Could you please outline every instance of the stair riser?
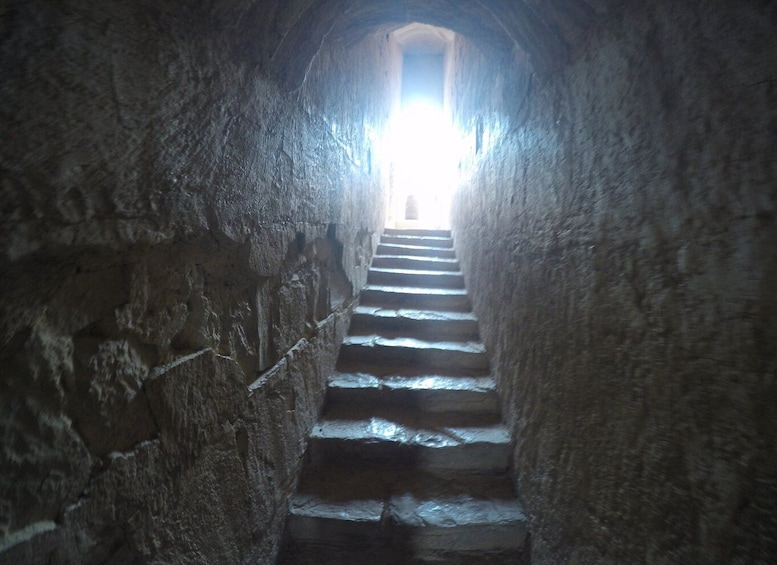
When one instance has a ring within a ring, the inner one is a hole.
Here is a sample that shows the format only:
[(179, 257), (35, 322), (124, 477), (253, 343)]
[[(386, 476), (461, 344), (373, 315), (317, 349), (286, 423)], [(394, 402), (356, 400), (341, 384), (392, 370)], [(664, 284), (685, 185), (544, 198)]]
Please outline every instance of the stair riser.
[(404, 257), (384, 256), (376, 255), (373, 260), (372, 267), (378, 268), (397, 269), (408, 269), (458, 272), (460, 269), (458, 261), (450, 261), (452, 260), (440, 261), (430, 260), (421, 258), (413, 259)]
[(389, 332), (400, 332), (407, 337), (437, 341), (451, 340), (464, 341), (474, 341), (478, 339), (478, 326), (476, 320), (417, 320), (406, 318), (393, 318), (363, 314), (354, 314), (352, 318), (349, 333), (353, 335), (358, 334), (378, 334), (382, 331)]
[[(508, 522), (503, 524), (492, 524), (457, 526), (453, 528), (439, 527), (399, 527), (402, 536), (412, 540), (413, 554), (416, 559), (427, 559), (447, 563), (455, 563), (454, 559), (462, 553), (486, 552), (491, 554), (501, 553), (507, 558), (506, 551), (520, 551), (524, 546), (527, 534), (527, 529), (525, 523)], [(476, 563), (480, 557), (476, 554), (471, 556), (472, 561), (461, 561)]]
[(444, 238), (451, 238), (451, 230), (416, 229), (386, 228), (383, 233), (384, 235), (397, 236), (429, 237)]
[(365, 464), (386, 464), (399, 465), (406, 469), (415, 469), (427, 471), (448, 471), (466, 474), (495, 473), (505, 473), (510, 469), (510, 444), (472, 443), (446, 447), (430, 447), (414, 444), (386, 441), (375, 438), (370, 441), (334, 438), (312, 437), (309, 446), (310, 461), (314, 465), (334, 464), (353, 461), (354, 465)]
[(366, 552), (370, 551), (369, 564), (374, 565), (395, 565), (399, 563), (464, 565), (473, 563), (504, 564), (524, 563), (528, 530), (524, 523), (515, 523), (460, 526), (453, 528), (408, 527), (390, 524), (355, 525), (345, 520), (342, 524), (334, 524), (335, 520), (307, 517), (301, 520), (294, 516), (289, 516), (289, 536), (294, 545), (287, 549), (285, 560), (281, 559), (280, 563), (292, 563), (296, 565), (327, 563), (336, 563), (340, 565), (364, 565)]
[(450, 259), (455, 259), (455, 251), (451, 248), (444, 249), (442, 248), (416, 247), (408, 247), (400, 245), (390, 245), (380, 244), (377, 248), (376, 255), (401, 255)]
[(385, 272), (370, 270), (368, 273), (368, 284), (391, 286), (429, 288), (440, 288), (463, 289), (465, 285), (463, 276), (459, 274), (450, 274), (446, 273), (434, 274), (427, 274), (396, 272)]
[(435, 349), (423, 349), (396, 347), (352, 345), (343, 344), (340, 351), (340, 361), (344, 363), (355, 362), (365, 362), (400, 366), (409, 365), (420, 365), (431, 368), (450, 369), (469, 369), (475, 373), (488, 371), (488, 359), (487, 354)]
[(467, 295), (420, 295), (388, 292), (379, 290), (363, 290), (360, 299), (361, 305), (374, 306), (381, 306), (389, 308), (427, 309), (432, 310), (445, 310), (459, 312), (471, 312), (471, 303)]
[(380, 521), (364, 521), (342, 520), (310, 516), (301, 516), (290, 513), (288, 518), (287, 527), (288, 534), (293, 540), (321, 541), (330, 546), (335, 545), (339, 542), (347, 545), (369, 542), (373, 543), (381, 537)]
[(498, 418), (499, 412), (498, 396), (492, 391), (483, 392), (452, 390), (448, 391), (440, 390), (425, 390), (378, 388), (343, 388), (330, 386), (327, 390), (326, 397), (327, 405), (331, 407), (360, 405), (364, 406), (412, 408), (420, 412), (435, 413), (459, 413), (492, 415)]
[(388, 235), (382, 235), (380, 239), (380, 243), (385, 244), (407, 245), (423, 247), (453, 248), (453, 243), (452, 239), (446, 238), (431, 238), (411, 237)]

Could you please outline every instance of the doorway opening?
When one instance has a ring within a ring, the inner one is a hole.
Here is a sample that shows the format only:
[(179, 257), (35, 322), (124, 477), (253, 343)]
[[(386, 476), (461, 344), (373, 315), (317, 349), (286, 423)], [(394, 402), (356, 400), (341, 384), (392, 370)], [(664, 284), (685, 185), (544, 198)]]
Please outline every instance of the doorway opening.
[(393, 32), (402, 49), (402, 63), (400, 104), (393, 121), (389, 141), (392, 175), (389, 227), (449, 228), (451, 193), (455, 183), (457, 145), (447, 106), (446, 79), (454, 35), (453, 31), (422, 24), (411, 24)]

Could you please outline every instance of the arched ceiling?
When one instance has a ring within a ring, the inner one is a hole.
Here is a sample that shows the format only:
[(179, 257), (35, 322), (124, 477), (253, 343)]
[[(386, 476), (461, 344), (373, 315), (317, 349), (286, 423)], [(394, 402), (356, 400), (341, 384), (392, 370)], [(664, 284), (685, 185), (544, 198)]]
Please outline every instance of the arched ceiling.
[(282, 2), (278, 0), (274, 6), (276, 41), (272, 41), (266, 62), (270, 70), (284, 87), (294, 89), (302, 83), (312, 60), (325, 41), (339, 39), (354, 43), (371, 33), (382, 32), (416, 22), (450, 29), (466, 37), (481, 49), (508, 54), (517, 47), (527, 53), (535, 69), (541, 73), (548, 73), (566, 61), (569, 53), (586, 29), (599, 18), (608, 14), (628, 0), (301, 0)]
[(424, 24), (414, 23), (399, 28), (394, 31), (394, 36), (402, 48), (404, 52), (423, 53), (443, 53), (448, 45), (454, 40), (454, 33), (450, 30)]

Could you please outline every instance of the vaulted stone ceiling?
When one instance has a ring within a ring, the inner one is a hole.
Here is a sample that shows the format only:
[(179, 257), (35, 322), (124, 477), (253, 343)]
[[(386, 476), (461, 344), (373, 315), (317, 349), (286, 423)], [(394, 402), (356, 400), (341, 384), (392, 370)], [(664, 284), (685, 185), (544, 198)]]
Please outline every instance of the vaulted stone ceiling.
[(386, 32), (408, 23), (417, 22), (448, 28), (465, 36), (483, 50), (506, 54), (519, 47), (529, 55), (535, 70), (542, 74), (550, 72), (566, 60), (584, 31), (598, 18), (605, 17), (627, 0), (314, 0), (290, 2), (268, 0), (252, 7), (252, 13), (263, 20), (258, 25), (267, 34), (262, 61), (286, 88), (293, 89), (302, 83), (309, 65), (322, 45), (330, 39), (354, 42), (371, 33)]

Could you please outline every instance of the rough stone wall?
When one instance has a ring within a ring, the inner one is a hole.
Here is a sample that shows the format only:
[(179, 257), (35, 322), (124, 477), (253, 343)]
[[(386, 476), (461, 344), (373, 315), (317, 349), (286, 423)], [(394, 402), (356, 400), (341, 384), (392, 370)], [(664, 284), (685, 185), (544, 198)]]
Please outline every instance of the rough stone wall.
[[(271, 562), (282, 530), (287, 495), (293, 490), (305, 436), (312, 424), (348, 320), (354, 292), (362, 286), (384, 212), (380, 164), (371, 162), (374, 138), (384, 125), (389, 85), (386, 38), (367, 37), (350, 53), (320, 45), (307, 82), (295, 92), (282, 91), (265, 73), (265, 55), (284, 31), (285, 17), (261, 2), (121, 2), (24, 0), (0, 5), (0, 176), (0, 372), (0, 562)], [(348, 61), (360, 68), (361, 76), (349, 75)], [(326, 105), (341, 97), (353, 104)]]
[(623, 564), (630, 563), (773, 564), (777, 553), (777, 228), (777, 75), (777, 9), (772, 2), (654, 2), (632, 6), (600, 24), (578, 48), (569, 66), (544, 81), (529, 79), (519, 53), (512, 64), (498, 67), (462, 43), (458, 50), (458, 119), (472, 147), (463, 169), (472, 175), (457, 198), (453, 220), (458, 249), (517, 440), (515, 457), (518, 485), (532, 517), (533, 563)]

